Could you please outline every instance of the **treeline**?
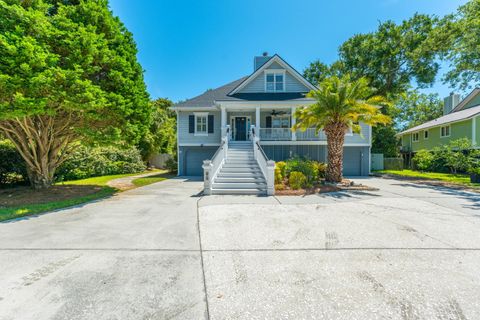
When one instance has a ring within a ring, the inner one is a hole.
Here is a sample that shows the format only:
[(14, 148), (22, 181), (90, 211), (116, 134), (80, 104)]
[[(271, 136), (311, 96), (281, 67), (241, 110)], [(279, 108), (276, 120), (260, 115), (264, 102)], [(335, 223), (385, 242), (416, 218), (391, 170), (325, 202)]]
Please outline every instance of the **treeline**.
[(442, 114), (442, 99), (436, 94), (423, 94), (419, 90), (433, 85), (437, 78), (442, 60), (448, 64), (449, 68), (441, 81), (460, 91), (465, 91), (480, 84), (480, 0), (471, 0), (453, 13), (442, 17), (420, 14), (416, 14), (411, 18), (400, 23), (389, 21), (381, 22), (375, 32), (354, 35), (339, 47), (338, 60), (329, 65), (319, 61), (314, 61), (304, 71), (304, 76), (313, 83), (317, 84), (326, 78), (333, 75), (341, 76), (348, 73), (353, 80), (365, 77), (376, 90), (375, 94), (384, 96), (394, 103), (392, 107), (386, 107), (381, 111), (395, 120), (388, 126), (380, 126), (373, 129), (372, 153), (383, 153), (390, 158), (398, 154), (398, 142), (395, 136), (397, 132), (436, 118)]
[[(106, 145), (121, 152), (139, 152), (145, 161), (154, 151), (171, 153), (175, 148), (174, 136), (175, 120), (168, 108), (172, 102), (162, 99), (151, 102), (144, 83), (143, 70), (137, 60), (137, 48), (132, 35), (117, 17), (113, 16), (108, 6), (108, 1), (22, 0), (0, 1), (0, 139), (7, 139), (15, 148), (24, 163), (24, 173), (35, 189), (49, 188), (58, 176), (58, 171), (82, 146), (93, 151)], [(126, 167), (117, 163), (116, 167), (107, 165), (112, 172)], [(9, 164), (2, 157), (1, 162)], [(3, 149), (9, 148), (5, 143)]]

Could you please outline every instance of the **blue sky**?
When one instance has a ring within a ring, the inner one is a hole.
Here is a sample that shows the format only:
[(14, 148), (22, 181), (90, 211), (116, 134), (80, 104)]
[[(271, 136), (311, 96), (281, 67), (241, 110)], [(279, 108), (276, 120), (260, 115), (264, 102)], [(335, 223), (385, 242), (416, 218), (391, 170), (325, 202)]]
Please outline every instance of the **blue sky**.
[[(377, 28), (379, 21), (392, 20), (399, 22), (411, 16), (416, 12), (441, 15), (455, 11), (458, 6), (467, 1), (461, 0), (321, 0), (214, 0), (110, 0), (111, 8), (133, 34), (138, 46), (140, 62), (145, 70), (145, 79), (152, 98), (165, 97), (176, 101), (193, 97), (208, 89), (217, 87), (251, 73), (253, 66), (253, 57), (265, 51), (279, 54), (301, 73), (310, 62), (319, 59), (327, 64), (337, 59), (337, 48), (353, 34), (373, 31)], [(438, 82), (426, 92), (439, 92), (443, 97), (452, 90)]]

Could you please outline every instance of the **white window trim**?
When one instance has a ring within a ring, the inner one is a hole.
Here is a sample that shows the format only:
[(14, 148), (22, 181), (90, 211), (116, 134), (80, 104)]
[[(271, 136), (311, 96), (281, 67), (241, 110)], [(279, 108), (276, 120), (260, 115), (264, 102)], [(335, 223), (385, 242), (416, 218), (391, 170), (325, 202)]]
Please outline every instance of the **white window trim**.
[[(424, 140), (428, 140), (429, 138), (429, 130), (427, 129), (428, 130), (424, 130), (423, 138)], [(425, 137), (425, 133), (427, 133), (427, 137)]]
[[(264, 71), (264, 91), (267, 92), (271, 93), (282, 92), (286, 92), (286, 70), (282, 69), (267, 69), (265, 70)], [(267, 76), (268, 74), (272, 74), (274, 75), (274, 90), (272, 91), (267, 91)], [(278, 74), (282, 74), (283, 76), (283, 89), (280, 91), (279, 92), (276, 88), (276, 78), (275, 76)]]
[[(440, 138), (446, 138), (450, 137), (451, 133), (451, 126), (449, 125), (445, 125), (447, 126), (441, 126), (440, 129)], [(450, 128), (448, 130), (448, 135), (442, 135), (442, 128), (448, 128), (446, 127)]]
[[(412, 142), (419, 142), (419, 132), (415, 132), (413, 133), (412, 134)], [(417, 135), (417, 139), (416, 140), (414, 139), (415, 135)]]
[[(208, 136), (208, 112), (195, 112), (194, 115), (194, 129), (195, 127), (194, 134), (196, 136)], [(205, 117), (206, 119), (206, 131), (204, 132), (197, 132), (197, 118), (200, 117)]]
[(271, 115), (272, 119), (272, 127), (270, 128), (275, 129), (287, 129), (282, 127), (278, 128), (273, 127), (273, 119), (276, 118), (287, 118), (290, 125), (289, 124), (289, 128), (291, 128), (291, 123), (292, 125), (291, 119), (291, 115), (289, 114), (284, 114), (280, 115)]

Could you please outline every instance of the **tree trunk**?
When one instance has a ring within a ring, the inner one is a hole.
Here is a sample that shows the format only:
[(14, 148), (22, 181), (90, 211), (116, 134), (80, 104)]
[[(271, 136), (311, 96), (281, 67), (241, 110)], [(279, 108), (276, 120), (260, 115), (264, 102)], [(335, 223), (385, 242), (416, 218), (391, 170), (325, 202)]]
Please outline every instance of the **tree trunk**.
[(343, 161), (343, 148), (345, 136), (345, 133), (348, 128), (346, 124), (342, 123), (335, 123), (325, 126), (324, 130), (327, 137), (327, 144), (328, 160), (326, 172), (326, 181), (328, 182), (337, 183), (342, 181)]
[(54, 172), (56, 171), (50, 172), (37, 172), (31, 171), (31, 168), (28, 168), (27, 170), (30, 183), (33, 189), (37, 190), (46, 189), (50, 187), (53, 183), (54, 177)]
[(55, 116), (36, 116), (0, 121), (0, 130), (7, 138), (13, 142), (17, 150), (25, 161), (31, 186), (36, 190), (48, 188), (52, 185), (55, 171), (65, 160), (75, 134), (71, 129), (72, 119), (69, 115), (59, 115)]

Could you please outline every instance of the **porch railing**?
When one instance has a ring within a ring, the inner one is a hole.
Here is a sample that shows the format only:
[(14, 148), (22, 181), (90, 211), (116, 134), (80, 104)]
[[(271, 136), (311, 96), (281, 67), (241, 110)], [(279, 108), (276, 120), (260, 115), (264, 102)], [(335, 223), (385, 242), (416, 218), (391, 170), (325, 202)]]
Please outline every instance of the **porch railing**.
[(313, 141), (326, 140), (326, 136), (324, 132), (325, 131), (321, 131), (317, 133), (316, 134), (316, 129), (312, 128), (309, 128), (304, 131), (300, 130), (296, 131), (296, 136), (297, 140), (302, 141)]
[[(265, 141), (292, 141), (292, 130), (289, 128), (260, 128), (260, 140)], [(316, 133), (316, 129), (310, 128), (304, 131), (300, 130), (296, 130), (296, 140), (301, 141), (317, 141), (326, 140), (326, 134), (322, 131)]]
[(292, 132), (290, 128), (260, 128), (260, 140), (269, 141), (288, 141), (292, 139)]
[(204, 195), (211, 195), (212, 189), (212, 184), (219, 170), (225, 161), (227, 157), (228, 151), (228, 144), (229, 136), (227, 133), (227, 136), (223, 137), (221, 144), (214, 155), (210, 160), (204, 160), (202, 168), (204, 169)]
[(274, 195), (274, 175), (275, 163), (273, 160), (269, 160), (261, 146), (258, 137), (253, 136), (252, 143), (253, 141), (254, 156), (265, 178), (267, 185), (267, 195)]

